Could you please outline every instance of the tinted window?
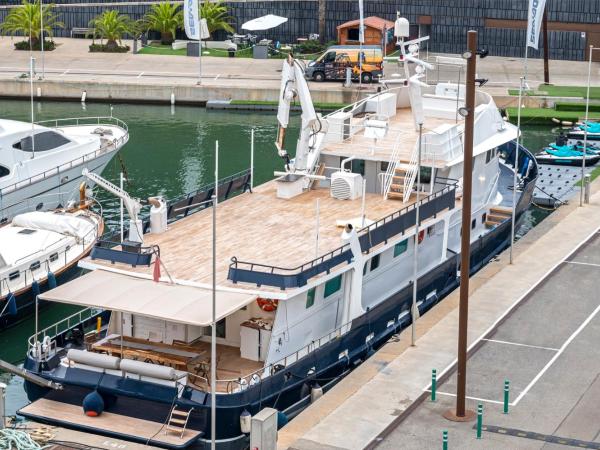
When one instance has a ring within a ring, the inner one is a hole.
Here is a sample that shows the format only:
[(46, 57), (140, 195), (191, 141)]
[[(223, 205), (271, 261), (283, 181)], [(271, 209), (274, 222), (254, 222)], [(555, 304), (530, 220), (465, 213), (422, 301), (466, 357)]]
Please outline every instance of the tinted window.
[(314, 304), (315, 298), (315, 294), (316, 290), (313, 286), (307, 293), (306, 308), (309, 308), (313, 306)]
[(403, 253), (407, 250), (408, 241), (406, 240), (399, 243), (395, 244), (394, 249), (394, 257), (396, 257)]
[(359, 28), (350, 28), (347, 30), (348, 40), (355, 41), (359, 41)]
[(341, 275), (338, 276), (326, 282), (325, 287), (324, 293), (324, 297), (326, 298), (338, 291), (340, 290), (342, 277)]
[(34, 147), (33, 149), (31, 136), (28, 136), (22, 139), (13, 145), (13, 148), (19, 149), (23, 151), (30, 152), (34, 151), (38, 152), (51, 150), (64, 145), (70, 142), (69, 140), (59, 133), (52, 131), (46, 131), (35, 134), (34, 139)]
[(323, 59), (323, 62), (326, 63), (335, 62), (336, 57), (336, 53), (333, 51), (326, 53)]
[(378, 255), (374, 255), (371, 260), (370, 270), (373, 271), (379, 267), (380, 261), (380, 254), (376, 254)]
[(3, 166), (0, 166), (0, 178), (7, 176), (10, 174), (10, 170), (7, 168)]

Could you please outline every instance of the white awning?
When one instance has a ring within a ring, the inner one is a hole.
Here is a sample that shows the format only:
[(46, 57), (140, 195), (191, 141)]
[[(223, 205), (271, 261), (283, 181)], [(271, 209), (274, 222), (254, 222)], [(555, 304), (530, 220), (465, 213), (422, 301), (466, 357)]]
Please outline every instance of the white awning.
[[(198, 326), (210, 326), (212, 322), (212, 290), (203, 288), (169, 284), (100, 270), (96, 270), (40, 295), (40, 299), (50, 301), (124, 312), (179, 323)], [(216, 291), (216, 321), (220, 320), (255, 300), (257, 295), (250, 294)]]
[(288, 21), (287, 18), (275, 15), (269, 14), (264, 16), (248, 21), (243, 24), (241, 28), (250, 31), (261, 31), (271, 29), (276, 27)]

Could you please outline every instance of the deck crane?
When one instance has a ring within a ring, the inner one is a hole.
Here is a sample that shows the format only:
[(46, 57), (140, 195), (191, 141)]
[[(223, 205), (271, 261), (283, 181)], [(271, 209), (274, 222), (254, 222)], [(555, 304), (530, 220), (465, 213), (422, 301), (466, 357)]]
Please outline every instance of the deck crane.
[[(276, 146), (279, 154), (286, 162), (286, 171), (308, 176), (312, 175), (319, 157), (317, 149), (316, 137), (320, 130), (321, 123), (315, 111), (308, 86), (304, 75), (304, 71), (299, 62), (290, 55), (283, 63), (281, 84), (277, 117), (279, 124)], [(302, 111), (301, 119), (302, 119), (300, 135), (297, 144), (295, 158), (292, 165), (288, 153), (284, 147), (286, 130), (288, 126), (291, 105), (296, 97), (299, 99)]]
[(83, 168), (82, 175), (112, 194), (123, 200), (123, 203), (128, 212), (129, 218), (129, 241), (143, 243), (143, 227), (142, 222), (139, 216), (142, 207), (146, 204), (151, 204), (156, 207), (160, 207), (161, 203), (161, 199), (155, 197), (151, 197), (146, 201), (131, 197), (128, 193), (119, 187), (95, 173), (91, 172)]

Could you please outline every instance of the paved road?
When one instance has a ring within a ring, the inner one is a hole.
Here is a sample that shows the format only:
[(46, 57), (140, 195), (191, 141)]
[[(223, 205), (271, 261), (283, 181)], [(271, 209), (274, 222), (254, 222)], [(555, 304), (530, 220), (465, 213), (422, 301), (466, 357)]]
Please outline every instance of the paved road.
[[(482, 440), (476, 440), (472, 422), (466, 424), (450, 422), (441, 417), (443, 413), (454, 406), (456, 387), (455, 373), (440, 386), (436, 403), (425, 401), (378, 445), (377, 449), (419, 449), (440, 448), (443, 429), (449, 430), (450, 449), (559, 449), (571, 447), (586, 448), (600, 448), (600, 360), (597, 347), (600, 336), (600, 234), (596, 233), (586, 244), (560, 264), (556, 270), (539, 284), (528, 297), (488, 338), (468, 360), (468, 408), (475, 410), (478, 403), (484, 404), (484, 424), (491, 430), (484, 433)], [(502, 414), (503, 383), (506, 378), (511, 381), (510, 410), (508, 415)]]

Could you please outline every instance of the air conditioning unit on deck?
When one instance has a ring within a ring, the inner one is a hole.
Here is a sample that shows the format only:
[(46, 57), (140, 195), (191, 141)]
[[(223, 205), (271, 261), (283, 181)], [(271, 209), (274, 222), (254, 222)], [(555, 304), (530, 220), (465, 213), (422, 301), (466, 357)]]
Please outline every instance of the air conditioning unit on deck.
[(331, 178), (331, 187), (330, 192), (332, 197), (341, 200), (353, 200), (361, 197), (363, 188), (363, 178), (360, 174), (341, 171), (332, 173)]

